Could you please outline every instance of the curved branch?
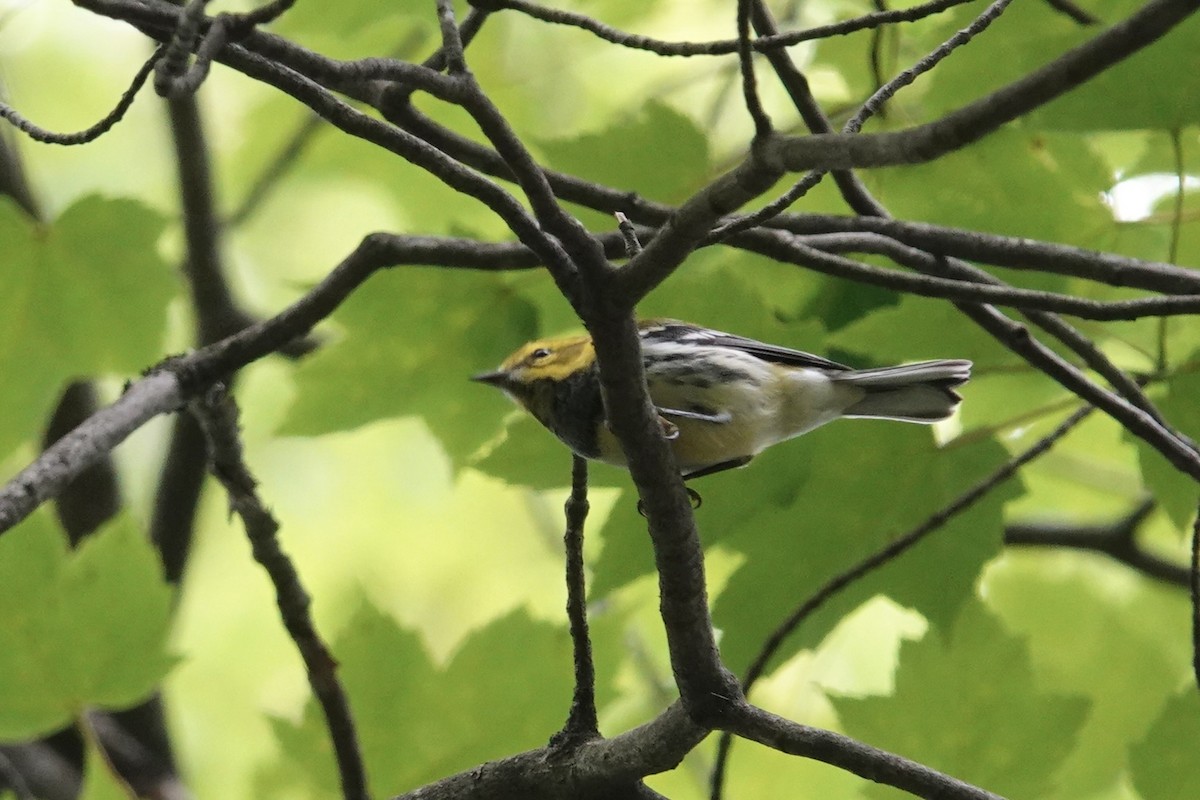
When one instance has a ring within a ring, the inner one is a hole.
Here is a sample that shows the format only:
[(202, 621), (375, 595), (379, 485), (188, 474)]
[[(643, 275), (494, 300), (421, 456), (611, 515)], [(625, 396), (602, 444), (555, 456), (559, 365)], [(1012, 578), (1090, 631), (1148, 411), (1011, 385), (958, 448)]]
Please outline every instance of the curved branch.
[[(866, 122), (883, 108), (884, 104), (903, 88), (911, 84), (922, 74), (929, 72), (954, 51), (969, 43), (973, 38), (987, 29), (1008, 7), (1013, 0), (995, 0), (971, 24), (957, 31), (948, 39), (913, 65), (877, 89), (843, 127), (843, 134), (858, 134)], [(828, 170), (819, 167), (812, 170), (779, 197), (752, 213), (726, 222), (712, 233), (714, 237), (723, 238), (758, 226), (781, 213), (819, 184)]]
[[(511, 194), (495, 183), (456, 162), (434, 146), (406, 132), (355, 109), (337, 98), (317, 81), (267, 57), (240, 44), (228, 44), (215, 54), (216, 59), (297, 99), (344, 132), (388, 150), (423, 169), (452, 188), (483, 203), (501, 218), (519, 239), (537, 253), (565, 293), (572, 294), (576, 278), (573, 260), (558, 241), (548, 235)], [(296, 47), (279, 38), (256, 31), (246, 37), (245, 42), (302, 60), (308, 69), (326, 76), (338, 76), (351, 84), (372, 77), (402, 77), (406, 80), (418, 80), (420, 86), (450, 101), (461, 101), (461, 84), (431, 69), (390, 59), (369, 59), (347, 66)], [(167, 3), (146, 4), (124, 0), (75, 0), (76, 4), (100, 14), (144, 26), (151, 34), (165, 38), (171, 35), (183, 10)]]
[[(591, 17), (561, 9), (542, 6), (523, 0), (471, 0), (474, 7), (490, 11), (512, 10), (544, 22), (579, 28), (613, 44), (633, 49), (648, 51), (657, 55), (682, 57), (730, 55), (737, 52), (738, 39), (703, 42), (671, 42), (618, 30)], [(802, 42), (843, 35), (892, 23), (917, 21), (973, 0), (934, 0), (910, 8), (875, 12), (844, 21), (802, 30), (762, 37), (751, 42), (751, 47), (757, 52), (771, 53)]]
[(38, 142), (68, 146), (82, 144), (93, 141), (106, 133), (122, 120), (133, 102), (138, 92), (154, 69), (164, 49), (161, 45), (141, 66), (113, 109), (100, 120), (84, 130), (73, 133), (55, 133), (43, 128), (28, 120), (7, 104), (0, 102), (0, 116), (31, 138)]
[(790, 171), (892, 166), (928, 162), (980, 139), (1003, 124), (1024, 115), (1075, 88), (1096, 75), (1152, 43), (1198, 10), (1194, 0), (1153, 0), (1128, 18), (1028, 75), (936, 121), (902, 131), (873, 134), (819, 134), (802, 137), (789, 137), (779, 149), (780, 166)]
[(784, 753), (811, 758), (836, 766), (872, 781), (888, 785), (931, 800), (1003, 800), (1002, 797), (946, 775), (921, 764), (856, 741), (840, 734), (799, 724), (750, 705), (745, 704), (731, 720), (721, 726), (723, 730), (767, 746)]
[(1005, 545), (1020, 547), (1050, 547), (1082, 550), (1101, 553), (1152, 579), (1184, 588), (1189, 585), (1189, 568), (1144, 550), (1136, 541), (1137, 530), (1156, 506), (1151, 498), (1142, 502), (1128, 515), (1111, 523), (1092, 525), (1071, 525), (1052, 523), (1013, 523), (1006, 527), (1004, 537)]

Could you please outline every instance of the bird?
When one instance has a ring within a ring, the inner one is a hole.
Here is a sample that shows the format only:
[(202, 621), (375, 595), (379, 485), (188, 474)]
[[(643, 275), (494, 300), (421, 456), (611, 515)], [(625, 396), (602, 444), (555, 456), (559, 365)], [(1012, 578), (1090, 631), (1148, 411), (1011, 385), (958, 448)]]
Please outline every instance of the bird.
[[(812, 354), (673, 319), (648, 319), (637, 324), (649, 394), (683, 479), (688, 480), (743, 466), (768, 447), (796, 437), (840, 418), (870, 418), (929, 424), (950, 418), (962, 399), (955, 389), (970, 379), (972, 362), (960, 359), (932, 360), (878, 368), (856, 369)], [(472, 376), (472, 380), (499, 388), (579, 456), (625, 467), (623, 449), (608, 425), (594, 345), (589, 334), (530, 340), (506, 358), (496, 370)]]

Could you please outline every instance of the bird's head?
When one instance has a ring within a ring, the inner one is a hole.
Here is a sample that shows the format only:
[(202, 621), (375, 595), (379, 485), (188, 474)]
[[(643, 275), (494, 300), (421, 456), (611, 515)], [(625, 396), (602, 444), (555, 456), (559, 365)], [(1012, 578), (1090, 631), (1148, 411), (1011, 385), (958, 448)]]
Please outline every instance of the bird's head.
[(554, 387), (574, 376), (585, 374), (595, 364), (595, 353), (591, 338), (585, 335), (531, 341), (522, 346), (504, 360), (497, 370), (472, 376), (472, 380), (494, 386), (504, 391), (517, 402), (538, 416), (539, 406), (554, 394)]

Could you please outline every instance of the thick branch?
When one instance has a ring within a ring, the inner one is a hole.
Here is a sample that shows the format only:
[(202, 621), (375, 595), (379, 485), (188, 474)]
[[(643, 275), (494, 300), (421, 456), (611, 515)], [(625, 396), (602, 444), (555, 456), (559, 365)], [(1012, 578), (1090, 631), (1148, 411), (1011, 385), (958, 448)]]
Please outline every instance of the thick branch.
[(1154, 42), (1197, 10), (1196, 0), (1153, 0), (1128, 18), (1032, 73), (936, 121), (902, 131), (876, 134), (823, 134), (801, 137), (789, 137), (780, 147), (780, 166), (788, 170), (864, 168), (922, 163), (971, 144), (1003, 125), (1070, 91), (1101, 72)]
[(186, 398), (177, 376), (167, 372), (157, 372), (135, 383), (112, 405), (96, 412), (83, 424), (66, 434), (42, 453), (38, 458), (0, 489), (0, 532), (10, 529), (45, 501), (59, 495), (65, 486), (89, 467), (104, 457), (131, 433), (155, 416), (179, 409)]
[(736, 680), (721, 662), (709, 613), (702, 551), (690, 501), (648, 396), (638, 333), (631, 315), (616, 319), (597, 319), (589, 322), (599, 365), (607, 422), (622, 445), (649, 524), (659, 579), (660, 611), (666, 629), (672, 667), (686, 708), (699, 724), (721, 715), (730, 704), (741, 702), (741, 693)]
[(1187, 567), (1156, 555), (1142, 548), (1136, 540), (1136, 531), (1154, 509), (1154, 501), (1146, 500), (1127, 516), (1108, 524), (1074, 525), (1055, 523), (1016, 523), (1008, 525), (1005, 530), (1005, 543), (1010, 546), (1025, 547), (1051, 547), (1082, 550), (1101, 553), (1153, 579), (1185, 588), (1189, 585), (1189, 571)]

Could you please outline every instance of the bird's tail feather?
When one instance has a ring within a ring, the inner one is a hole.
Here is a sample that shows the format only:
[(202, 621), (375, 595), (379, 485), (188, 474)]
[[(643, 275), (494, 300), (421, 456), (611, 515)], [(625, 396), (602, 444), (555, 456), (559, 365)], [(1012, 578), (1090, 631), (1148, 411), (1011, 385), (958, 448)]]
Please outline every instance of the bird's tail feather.
[(829, 375), (835, 382), (850, 384), (866, 391), (865, 397), (844, 411), (844, 416), (880, 418), (923, 423), (933, 423), (949, 417), (962, 399), (953, 389), (969, 379), (972, 363), (964, 360), (939, 360), (882, 368), (850, 371)]

